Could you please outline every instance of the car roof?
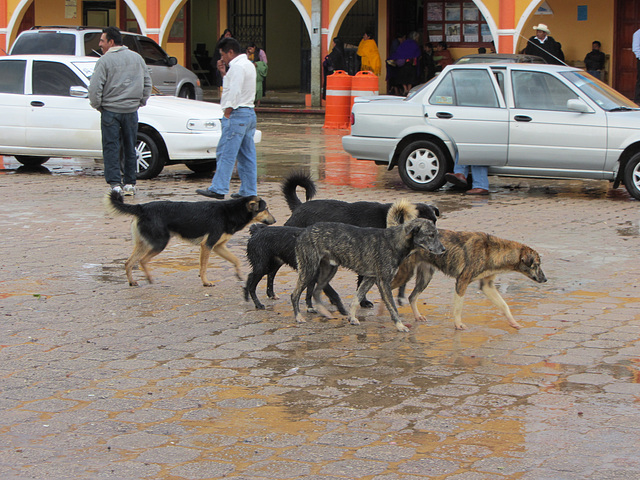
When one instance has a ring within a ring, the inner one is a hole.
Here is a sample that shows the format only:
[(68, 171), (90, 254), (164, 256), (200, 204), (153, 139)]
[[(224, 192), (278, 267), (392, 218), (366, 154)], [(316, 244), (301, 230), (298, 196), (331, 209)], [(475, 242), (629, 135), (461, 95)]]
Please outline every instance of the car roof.
[(564, 71), (584, 71), (578, 68), (566, 65), (539, 64), (535, 63), (469, 63), (467, 64), (458, 64), (448, 65), (443, 71), (443, 73), (451, 69), (484, 69), (488, 68), (497, 69), (523, 70), (534, 71), (551, 71), (555, 72)]
[[(67, 31), (72, 32), (102, 32), (105, 27), (85, 26), (63, 26), (53, 25), (51, 26), (35, 26), (30, 28), (19, 33), (21, 35), (27, 32), (63, 32)], [(144, 36), (139, 34), (125, 31), (121, 31), (121, 35)]]
[(49, 60), (63, 63), (68, 62), (96, 62), (99, 57), (87, 56), (67, 55), (45, 54), (20, 54), (16, 55), (0, 56), (0, 61), (19, 60)]
[(536, 63), (543, 64), (547, 63), (543, 58), (535, 55), (521, 54), (491, 53), (486, 54), (472, 54), (464, 56), (457, 60), (456, 63), (491, 63), (503, 61), (503, 62), (520, 63)]

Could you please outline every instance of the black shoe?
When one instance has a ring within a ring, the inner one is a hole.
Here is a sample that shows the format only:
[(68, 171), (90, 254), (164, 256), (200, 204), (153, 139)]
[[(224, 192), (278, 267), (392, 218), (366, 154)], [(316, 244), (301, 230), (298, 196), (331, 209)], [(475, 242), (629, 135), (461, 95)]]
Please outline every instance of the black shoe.
[(240, 198), (244, 197), (238, 193), (233, 193), (229, 196), (234, 199)]
[(224, 194), (220, 194), (207, 189), (198, 189), (197, 188), (196, 193), (202, 195), (206, 197), (223, 200), (226, 196)]

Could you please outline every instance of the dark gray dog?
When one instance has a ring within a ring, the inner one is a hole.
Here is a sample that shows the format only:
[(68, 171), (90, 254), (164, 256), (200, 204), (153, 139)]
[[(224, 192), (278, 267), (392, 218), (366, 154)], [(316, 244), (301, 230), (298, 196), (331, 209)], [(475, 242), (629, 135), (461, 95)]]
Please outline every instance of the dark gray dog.
[(367, 292), (375, 283), (398, 331), (407, 332), (408, 328), (401, 322), (392, 294), (391, 283), (401, 263), (414, 248), (423, 248), (435, 254), (444, 254), (445, 249), (440, 241), (434, 221), (418, 218), (404, 224), (384, 229), (355, 227), (351, 225), (328, 222), (320, 222), (306, 229), (298, 238), (295, 249), (298, 266), (298, 282), (291, 296), (294, 313), (297, 323), (306, 322), (299, 309), (299, 302), (302, 291), (306, 288), (317, 278), (313, 296), (318, 312), (327, 317), (332, 317), (322, 302), (319, 294), (331, 280), (340, 266), (345, 267), (364, 277), (349, 310), (349, 322), (354, 325), (360, 324), (356, 317), (357, 308)]

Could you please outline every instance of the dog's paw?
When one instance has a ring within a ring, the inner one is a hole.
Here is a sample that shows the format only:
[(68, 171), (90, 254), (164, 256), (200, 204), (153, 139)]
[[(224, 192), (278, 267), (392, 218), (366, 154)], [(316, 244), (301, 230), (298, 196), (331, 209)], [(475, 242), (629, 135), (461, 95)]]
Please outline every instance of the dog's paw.
[(509, 322), (510, 326), (518, 330), (522, 328), (522, 325), (521, 325), (514, 321), (513, 323), (511, 322)]
[(458, 323), (460, 324), (455, 324), (455, 329), (458, 330), (467, 330), (467, 326), (463, 323)]
[(373, 308), (374, 304), (370, 301), (366, 299), (360, 302), (360, 306), (363, 308)]
[(215, 285), (211, 282), (203, 282), (203, 286), (206, 287), (212, 287)]
[(399, 323), (396, 323), (396, 327), (399, 332), (408, 332), (410, 331), (408, 327), (401, 322), (397, 322)]
[(307, 312), (310, 313), (314, 313), (314, 314), (318, 313), (317, 309), (314, 307), (307, 307)]
[(280, 298), (277, 294), (273, 293), (269, 294), (268, 293), (268, 298), (272, 299), (273, 300), (279, 300)]
[(397, 297), (397, 302), (399, 307), (400, 306), (404, 305), (408, 303), (408, 301), (406, 297)]
[(132, 281), (128, 283), (130, 284), (128, 285), (133, 286), (137, 286), (139, 285), (137, 281)]
[(427, 320), (426, 316), (425, 316), (421, 314), (417, 314), (419, 315), (415, 315), (414, 317), (416, 321), (426, 322)]
[(255, 308), (259, 310), (265, 310), (265, 306), (264, 305), (260, 303), (261, 304), (255, 304)]
[(360, 324), (359, 320), (355, 317), (351, 317), (353, 318), (349, 318), (349, 323), (352, 325), (360, 325)]
[(296, 322), (299, 323), (306, 323), (306, 319), (300, 314), (299, 313), (296, 317)]

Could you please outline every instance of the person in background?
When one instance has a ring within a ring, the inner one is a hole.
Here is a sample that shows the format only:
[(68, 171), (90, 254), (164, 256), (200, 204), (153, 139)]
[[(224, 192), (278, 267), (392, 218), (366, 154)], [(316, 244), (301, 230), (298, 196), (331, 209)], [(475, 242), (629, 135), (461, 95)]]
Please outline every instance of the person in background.
[[(137, 159), (136, 146), (138, 126), (138, 109), (146, 104), (152, 89), (152, 83), (148, 68), (140, 55), (123, 46), (121, 31), (115, 27), (105, 27), (98, 43), (103, 53), (96, 63), (89, 85), (89, 97), (90, 105), (101, 113), (102, 144), (105, 180), (113, 190), (125, 195), (135, 195), (135, 190), (137, 171)], [(121, 152), (124, 158), (123, 172), (121, 172)], [(124, 190), (121, 184), (124, 176)]]
[[(262, 49), (257, 46), (255, 42), (252, 42), (247, 48), (247, 56), (251, 62), (261, 61), (268, 65), (266, 52)], [(257, 51), (257, 58), (254, 57)]]
[(332, 74), (336, 71), (340, 70), (345, 71), (346, 67), (344, 47), (344, 43), (340, 37), (335, 37), (333, 40), (333, 47), (330, 53), (326, 55), (323, 64), (323, 83), (322, 98), (326, 100), (326, 90), (327, 76)]
[(380, 75), (381, 67), (381, 61), (376, 42), (371, 32), (365, 32), (358, 46), (357, 55), (361, 57), (361, 71), (371, 71), (376, 75)]
[(435, 77), (436, 67), (433, 59), (434, 51), (432, 43), (428, 42), (424, 44), (422, 53), (421, 62), (422, 74), (423, 76), (421, 80), (425, 82), (430, 80)]
[(232, 198), (257, 195), (257, 161), (254, 137), (257, 122), (254, 107), (256, 92), (256, 69), (243, 52), (238, 42), (233, 38), (224, 38), (219, 45), (221, 58), (217, 65), (223, 79), (223, 88), (220, 102), (223, 112), (221, 137), (217, 147), (217, 161), (216, 170), (210, 186), (206, 189), (197, 189), (196, 193), (210, 198), (223, 199), (228, 192), (237, 157), (237, 169), (241, 183), (239, 192), (231, 195)]
[(217, 66), (220, 59), (220, 51), (219, 46), (221, 41), (225, 38), (229, 38), (233, 37), (231, 30), (226, 28), (217, 43), (214, 50), (211, 62), (211, 69), (215, 72), (213, 76), (214, 80), (214, 84), (219, 87), (223, 86), (222, 85), (222, 77), (219, 70)]
[(400, 95), (407, 95), (411, 88), (418, 83), (418, 68), (421, 52), (418, 41), (420, 35), (415, 31), (410, 33), (408, 37), (400, 44), (390, 58), (387, 63), (392, 62), (397, 69), (395, 77), (395, 84), (402, 88)]
[(543, 58), (548, 64), (564, 65), (564, 54), (560, 45), (554, 38), (550, 36), (550, 29), (544, 24), (540, 23), (532, 28), (536, 31), (536, 35), (531, 37), (528, 41), (527, 45), (523, 53), (530, 55), (535, 55)]
[(448, 65), (454, 64), (453, 58), (451, 54), (448, 49), (446, 42), (441, 41), (436, 44), (433, 59), (436, 65), (436, 71), (440, 72)]
[(596, 78), (601, 80), (601, 71), (604, 70), (605, 64), (605, 54), (601, 50), (601, 42), (597, 41), (592, 41), (592, 51), (588, 53), (585, 57), (584, 61), (587, 72)]
[(247, 56), (253, 63), (256, 69), (256, 95), (255, 100), (256, 106), (259, 106), (261, 100), (264, 95), (264, 82), (267, 76), (268, 70), (268, 66), (266, 62), (262, 60), (260, 54), (262, 50), (254, 44), (253, 44), (247, 48)]
[(634, 32), (632, 39), (632, 50), (637, 59), (637, 79), (636, 83), (635, 90), (634, 102), (640, 105), (640, 28)]

